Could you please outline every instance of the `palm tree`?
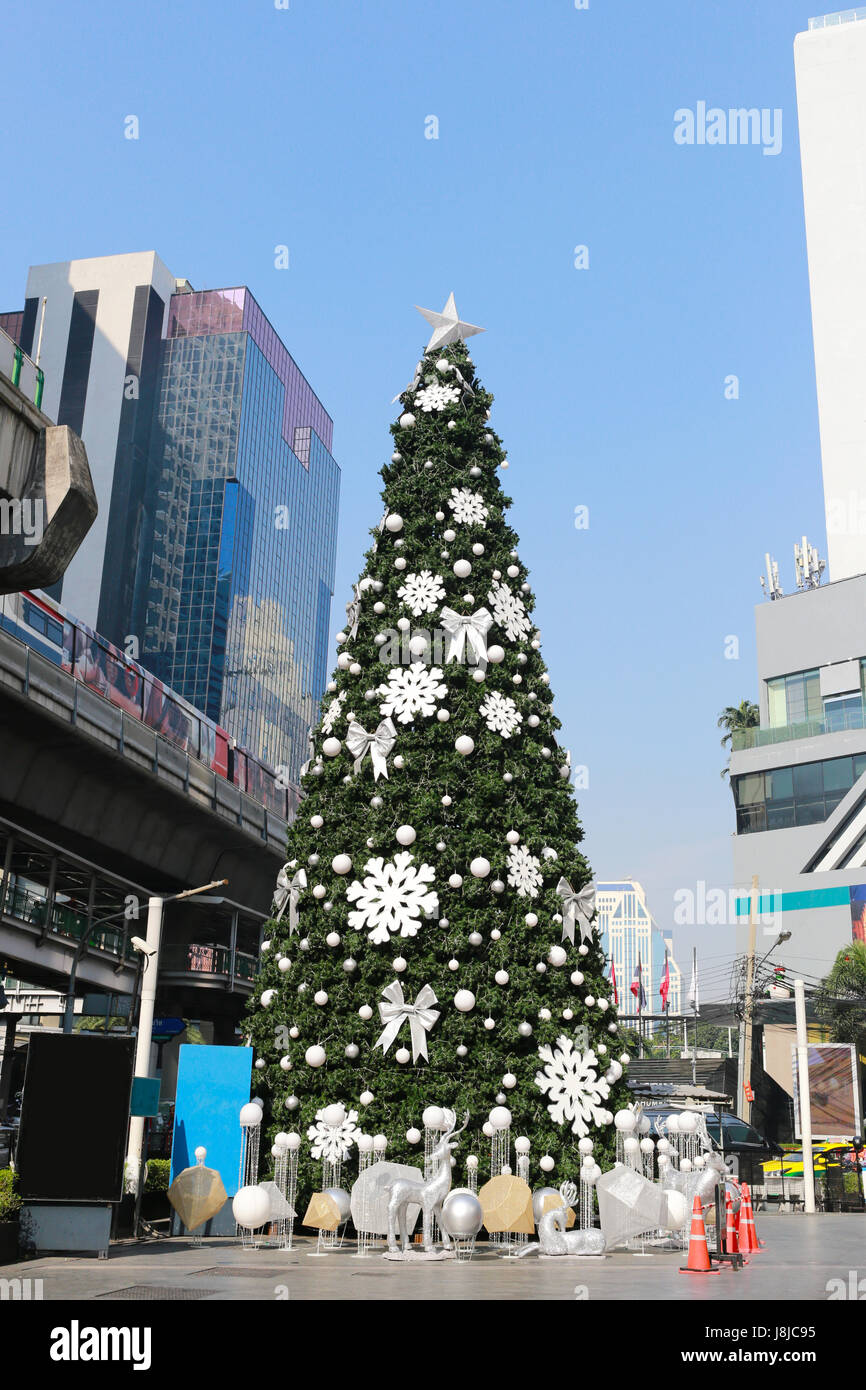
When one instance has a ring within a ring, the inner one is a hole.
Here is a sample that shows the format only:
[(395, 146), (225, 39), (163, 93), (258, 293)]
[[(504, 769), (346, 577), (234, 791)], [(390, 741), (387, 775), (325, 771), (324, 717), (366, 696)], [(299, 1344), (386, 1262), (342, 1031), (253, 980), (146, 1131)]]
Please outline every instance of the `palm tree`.
[(866, 942), (854, 941), (838, 952), (835, 962), (819, 988), (816, 1000), (818, 1014), (830, 1024), (832, 1041), (866, 1046)]
[[(759, 706), (750, 700), (745, 699), (740, 702), (739, 706), (726, 706), (717, 720), (717, 727), (722, 728), (726, 731), (720, 741), (723, 747), (732, 742), (733, 734), (742, 730), (759, 726), (760, 716)], [(730, 769), (726, 766), (721, 773), (722, 778), (727, 776)]]

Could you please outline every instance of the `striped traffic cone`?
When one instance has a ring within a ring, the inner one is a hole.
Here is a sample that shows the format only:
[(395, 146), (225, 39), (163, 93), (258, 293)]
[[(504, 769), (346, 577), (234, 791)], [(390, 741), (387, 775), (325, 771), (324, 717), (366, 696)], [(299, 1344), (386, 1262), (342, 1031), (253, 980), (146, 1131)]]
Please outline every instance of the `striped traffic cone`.
[(741, 1201), (739, 1231), (739, 1242), (740, 1252), (744, 1255), (750, 1254), (759, 1250), (755, 1229), (754, 1217), (752, 1212), (747, 1185), (741, 1184)]
[(725, 1239), (725, 1250), (727, 1254), (736, 1254), (740, 1251), (737, 1231), (730, 1192), (726, 1189), (725, 1198), (726, 1224)]
[(694, 1197), (692, 1221), (690, 1234), (687, 1265), (680, 1268), (680, 1272), (696, 1272), (718, 1274), (720, 1270), (712, 1267), (710, 1260), (702, 1208), (699, 1196)]
[(750, 1250), (757, 1252), (764, 1248), (757, 1235), (755, 1219), (751, 1199), (750, 1189), (745, 1182), (741, 1186), (741, 1198), (746, 1207), (749, 1228)]

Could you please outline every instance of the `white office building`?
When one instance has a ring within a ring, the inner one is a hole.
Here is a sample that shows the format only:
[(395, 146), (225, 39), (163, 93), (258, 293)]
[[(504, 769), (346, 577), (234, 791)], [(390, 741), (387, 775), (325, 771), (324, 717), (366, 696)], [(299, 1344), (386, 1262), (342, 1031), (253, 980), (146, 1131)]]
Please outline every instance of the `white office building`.
[(866, 572), (866, 389), (863, 372), (866, 361), (866, 6), (809, 20), (809, 30), (795, 36), (794, 52), (805, 215), (830, 576), (834, 582)]

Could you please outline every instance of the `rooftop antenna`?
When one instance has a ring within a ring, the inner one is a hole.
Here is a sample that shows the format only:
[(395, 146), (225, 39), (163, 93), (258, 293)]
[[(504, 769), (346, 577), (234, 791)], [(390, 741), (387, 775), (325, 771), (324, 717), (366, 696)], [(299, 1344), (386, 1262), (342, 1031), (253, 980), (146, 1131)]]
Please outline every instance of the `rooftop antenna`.
[(819, 588), (825, 567), (825, 561), (820, 558), (816, 547), (809, 545), (806, 536), (802, 536), (801, 544), (794, 545), (794, 554), (797, 588), (802, 591)]
[(775, 600), (784, 596), (779, 580), (778, 563), (766, 552), (765, 559), (766, 577), (761, 574), (760, 581), (764, 595), (771, 600)]

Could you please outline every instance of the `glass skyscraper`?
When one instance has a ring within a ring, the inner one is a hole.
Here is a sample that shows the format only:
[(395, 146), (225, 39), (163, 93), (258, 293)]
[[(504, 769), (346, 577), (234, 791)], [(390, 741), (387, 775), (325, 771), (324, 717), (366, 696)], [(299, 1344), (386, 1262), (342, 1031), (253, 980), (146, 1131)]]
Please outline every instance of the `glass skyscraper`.
[(145, 531), (138, 547), (128, 632), (141, 634), (141, 662), (224, 727), (237, 741), (296, 779), (308, 750), (307, 735), (327, 680), (327, 638), (333, 589), (340, 469), (331, 455), (332, 421), (247, 288), (173, 294), (163, 341), (145, 487)]

